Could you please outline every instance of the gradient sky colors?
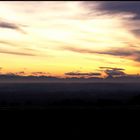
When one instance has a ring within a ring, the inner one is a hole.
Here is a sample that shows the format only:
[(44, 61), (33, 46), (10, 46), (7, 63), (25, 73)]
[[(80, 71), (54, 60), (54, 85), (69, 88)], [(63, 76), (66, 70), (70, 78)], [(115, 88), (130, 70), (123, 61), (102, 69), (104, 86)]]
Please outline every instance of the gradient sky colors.
[(35, 74), (41, 74), (66, 77), (69, 73), (71, 74), (76, 73), (87, 76), (99, 76), (98, 72), (102, 72), (102, 67), (108, 67), (114, 70), (114, 68), (123, 69), (128, 74), (135, 74), (140, 73), (140, 7), (140, 2), (116, 1), (109, 2), (99, 1), (101, 2), (93, 1), (53, 1), (16, 1), (8, 2), (0, 1), (0, 62), (0, 73), (17, 73), (22, 75)]

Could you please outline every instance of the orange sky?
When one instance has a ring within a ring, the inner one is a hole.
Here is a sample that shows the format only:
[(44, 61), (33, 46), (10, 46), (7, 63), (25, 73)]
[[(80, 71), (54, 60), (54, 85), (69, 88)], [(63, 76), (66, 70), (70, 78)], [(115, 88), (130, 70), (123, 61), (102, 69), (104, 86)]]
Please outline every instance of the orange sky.
[(89, 73), (92, 72), (98, 72), (99, 67), (105, 66), (125, 69), (125, 72), (129, 74), (135, 74), (140, 73), (139, 65), (140, 63), (140, 59), (139, 36), (131, 31), (137, 29), (135, 25), (139, 25), (140, 20), (132, 20), (130, 19), (136, 15), (132, 12), (122, 12), (113, 14), (105, 12), (99, 9), (101, 2), (91, 2), (87, 5), (86, 2), (70, 1), (47, 2), (43, 1), (33, 2), (20, 1), (12, 2), (4, 2), (0, 2), (0, 65), (2, 74), (3, 73), (24, 71), (27, 75), (33, 72), (45, 72), (50, 75), (59, 76), (64, 76), (68, 72), (73, 72), (77, 71)]

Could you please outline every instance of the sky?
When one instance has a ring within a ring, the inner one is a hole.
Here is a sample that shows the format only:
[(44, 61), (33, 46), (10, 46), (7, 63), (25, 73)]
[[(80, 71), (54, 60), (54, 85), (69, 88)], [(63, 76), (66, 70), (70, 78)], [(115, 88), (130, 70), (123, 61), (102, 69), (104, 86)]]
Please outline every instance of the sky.
[(104, 74), (124, 75), (127, 74), (136, 74), (140, 73), (140, 39), (139, 41), (140, 33), (140, 2), (136, 1), (84, 1), (10, 1), (1, 1), (0, 4), (0, 73), (4, 73), (8, 74), (13, 73), (21, 75), (38, 75), (42, 74), (52, 76), (64, 77), (71, 76), (104, 76)]

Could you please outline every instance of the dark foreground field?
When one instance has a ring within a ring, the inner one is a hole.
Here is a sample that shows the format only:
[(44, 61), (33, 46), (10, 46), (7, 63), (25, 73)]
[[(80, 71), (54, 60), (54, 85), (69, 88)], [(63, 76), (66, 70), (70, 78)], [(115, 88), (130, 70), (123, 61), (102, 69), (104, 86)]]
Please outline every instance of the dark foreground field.
[(0, 109), (34, 109), (62, 109), (60, 108), (67, 109), (77, 109), (75, 108), (82, 109), (93, 109), (97, 110), (102, 109), (140, 109), (140, 84), (138, 83), (0, 83)]
[[(7, 130), (12, 131), (11, 135), (17, 136), (17, 133), (22, 135), (19, 136), (22, 137), (26, 134), (24, 133), (31, 135), (31, 137), (38, 135), (38, 138), (44, 137), (46, 138), (56, 136), (62, 136), (66, 139), (70, 137), (79, 139), (80, 136), (85, 136), (85, 138), (97, 136), (99, 138), (100, 136), (107, 137), (114, 133), (113, 138), (117, 136), (120, 133), (126, 136), (126, 135), (131, 134), (135, 127), (135, 123), (139, 127), (139, 117), (138, 113), (140, 109), (140, 84), (132, 83), (66, 83), (0, 83), (0, 109), (2, 113), (0, 113), (1, 127), (8, 135)], [(137, 132), (139, 136), (139, 129), (135, 129), (135, 135)], [(124, 130), (127, 130), (125, 134)], [(30, 131), (33, 130), (33, 133)]]

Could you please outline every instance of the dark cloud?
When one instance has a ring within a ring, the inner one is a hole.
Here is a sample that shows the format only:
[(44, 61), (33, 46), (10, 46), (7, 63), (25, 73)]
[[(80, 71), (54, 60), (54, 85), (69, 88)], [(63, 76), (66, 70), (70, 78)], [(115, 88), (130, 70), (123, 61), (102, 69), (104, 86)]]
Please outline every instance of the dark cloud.
[(74, 72), (67, 72), (69, 73), (65, 73), (65, 75), (72, 76), (100, 76), (102, 74), (98, 73), (94, 73), (92, 72), (88, 73)]
[[(128, 50), (124, 49), (111, 49), (106, 51), (100, 52), (96, 52), (94, 53), (103, 54), (111, 55), (118, 56), (131, 56), (134, 52), (132, 50), (126, 49)], [(137, 52), (136, 50), (135, 52)]]
[(123, 76), (127, 74), (123, 71), (126, 69), (121, 68), (107, 67), (98, 67), (109, 76), (113, 76), (111, 77), (118, 76)]
[(117, 76), (121, 76), (126, 75), (123, 71), (117, 70), (105, 70), (105, 71), (108, 75)]
[(132, 19), (140, 19), (140, 2), (138, 1), (103, 1), (98, 3), (100, 3), (100, 6), (98, 7), (99, 9), (100, 10), (109, 12), (110, 14), (124, 12), (134, 13), (136, 16)]
[[(125, 15), (130, 14), (133, 16), (127, 16), (125, 17), (130, 19), (129, 20), (133, 21), (140, 20), (140, 2), (138, 1), (103, 1), (99, 2), (95, 2), (98, 3), (97, 10), (101, 12), (101, 15), (110, 15), (114, 17), (118, 15), (115, 14), (123, 14)], [(139, 36), (140, 34), (140, 29), (138, 25), (136, 24), (138, 23), (133, 23), (135, 27), (135, 28), (139, 28), (137, 29), (132, 30), (132, 34), (133, 33), (137, 36)], [(91, 11), (94, 10), (94, 2), (87, 2), (87, 5), (88, 7)], [(84, 4), (86, 5), (86, 1)]]
[(0, 22), (0, 27), (3, 28), (7, 28), (14, 29), (18, 30), (20, 28), (18, 26), (12, 23)]
[(15, 24), (17, 23), (12, 23), (5, 21), (0, 21), (0, 28), (4, 28), (16, 30), (21, 32), (25, 34), (27, 33), (22, 29), (21, 30), (21, 25)]
[(106, 51), (98, 51), (86, 49), (78, 48), (68, 47), (64, 48), (74, 52), (85, 53), (95, 54), (93, 53), (101, 54), (116, 55), (123, 56), (127, 56), (132, 55), (132, 50), (127, 50), (129, 49), (125, 50), (127, 49), (110, 49)]
[(125, 58), (138, 62), (140, 62), (140, 50), (128, 49), (130, 48), (126, 49), (111, 49), (106, 51), (100, 52), (97, 53), (100, 54), (105, 54), (110, 55), (117, 56)]
[(140, 50), (139, 50), (134, 49), (134, 46), (132, 50), (131, 48), (132, 48), (131, 46), (126, 49), (122, 48), (116, 48), (118, 49), (111, 48), (107, 50), (103, 51), (98, 51), (86, 49), (77, 48), (69, 47), (62, 48), (64, 49), (75, 52), (82, 53), (97, 54), (102, 54), (116, 56), (120, 57), (125, 58), (139, 62), (140, 62)]
[(17, 52), (5, 50), (0, 49), (0, 53), (8, 54), (17, 55), (32, 56), (36, 56), (34, 54), (28, 53)]

